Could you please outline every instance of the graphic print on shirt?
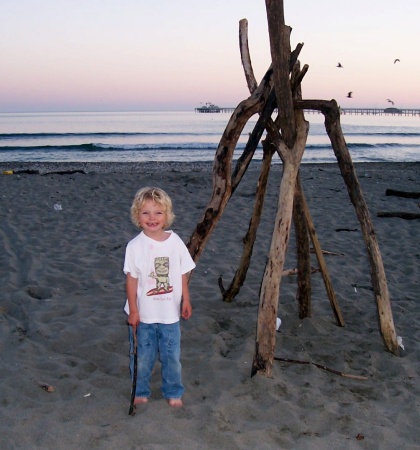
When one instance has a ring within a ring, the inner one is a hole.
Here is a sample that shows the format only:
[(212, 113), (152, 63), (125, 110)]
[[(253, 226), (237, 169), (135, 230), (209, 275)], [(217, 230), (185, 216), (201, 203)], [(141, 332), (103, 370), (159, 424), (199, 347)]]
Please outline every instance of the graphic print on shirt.
[(147, 292), (146, 296), (160, 295), (172, 292), (173, 288), (170, 284), (169, 273), (169, 257), (156, 257), (154, 260), (154, 267), (155, 271), (150, 273), (148, 277), (154, 278), (156, 282), (156, 288), (152, 289)]

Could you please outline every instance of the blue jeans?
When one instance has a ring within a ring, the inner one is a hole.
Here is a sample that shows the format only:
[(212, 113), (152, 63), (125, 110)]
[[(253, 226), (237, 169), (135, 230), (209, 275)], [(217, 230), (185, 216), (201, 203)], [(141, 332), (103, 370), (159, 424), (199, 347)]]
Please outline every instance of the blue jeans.
[[(170, 324), (159, 324), (161, 323), (150, 324), (140, 323), (137, 327), (137, 372), (136, 397), (140, 397), (149, 398), (151, 394), (150, 385), (151, 377), (154, 365), (158, 356), (161, 363), (162, 386), (161, 391), (164, 398), (169, 399), (176, 399), (181, 398), (184, 392), (184, 387), (182, 383), (181, 372), (182, 367), (180, 361), (180, 343), (181, 339), (180, 322)], [(130, 353), (130, 368), (131, 378), (133, 378), (134, 365), (133, 346), (133, 328), (128, 326), (129, 331)]]

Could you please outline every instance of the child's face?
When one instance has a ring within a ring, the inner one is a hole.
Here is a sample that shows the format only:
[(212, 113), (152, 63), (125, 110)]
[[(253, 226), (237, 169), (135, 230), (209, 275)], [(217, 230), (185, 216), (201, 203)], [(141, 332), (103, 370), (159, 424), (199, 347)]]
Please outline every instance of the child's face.
[(152, 200), (148, 198), (143, 204), (139, 211), (139, 215), (138, 219), (140, 227), (142, 228), (146, 235), (153, 237), (157, 235), (163, 231), (167, 223), (167, 215), (165, 210), (162, 205), (160, 205)]

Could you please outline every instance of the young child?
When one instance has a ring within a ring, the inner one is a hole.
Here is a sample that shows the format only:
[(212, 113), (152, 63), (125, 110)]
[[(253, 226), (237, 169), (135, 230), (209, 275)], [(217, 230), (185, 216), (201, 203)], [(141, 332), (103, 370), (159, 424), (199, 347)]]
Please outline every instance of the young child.
[[(180, 314), (185, 319), (190, 319), (192, 312), (187, 275), (195, 266), (186, 246), (177, 234), (167, 229), (172, 223), (175, 217), (172, 208), (172, 202), (167, 193), (158, 188), (145, 187), (139, 190), (136, 194), (131, 207), (131, 220), (142, 231), (127, 244), (123, 271), (126, 275), (126, 285), (127, 301), (124, 309), (128, 316), (130, 348), (130, 355), (133, 355), (133, 331), (137, 334), (137, 351), (138, 357), (136, 390), (134, 404), (146, 403), (151, 394), (150, 383), (153, 367), (158, 356), (161, 363), (162, 386), (160, 391), (171, 407), (183, 407), (182, 397), (184, 390), (181, 377), (180, 348)], [(133, 378), (134, 357), (130, 356), (130, 371)]]

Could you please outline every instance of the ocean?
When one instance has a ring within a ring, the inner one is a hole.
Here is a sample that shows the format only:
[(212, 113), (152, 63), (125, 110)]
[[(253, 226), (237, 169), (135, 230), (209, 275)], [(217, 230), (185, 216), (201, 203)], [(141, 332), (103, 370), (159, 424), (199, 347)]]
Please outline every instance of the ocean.
[[(151, 161), (180, 162), (213, 161), (217, 145), (230, 117), (228, 113), (203, 114), (183, 111), (179, 112), (119, 112), (45, 113), (0, 113), (0, 161), (5, 162), (147, 162)], [(420, 116), (381, 115), (342, 115), (341, 120), (344, 136), (354, 162), (420, 162)], [(315, 113), (306, 113), (306, 118), (310, 123), (310, 131), (302, 163), (332, 163), (336, 161), (323, 121), (323, 115)], [(233, 158), (238, 158), (244, 149), (248, 137), (257, 119), (254, 115), (250, 120), (240, 136)], [(257, 161), (262, 159), (261, 143), (254, 156)], [(275, 155), (272, 163), (281, 162)]]

